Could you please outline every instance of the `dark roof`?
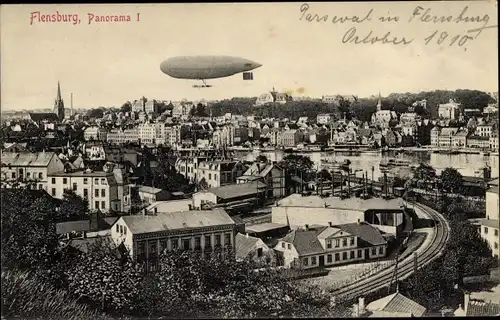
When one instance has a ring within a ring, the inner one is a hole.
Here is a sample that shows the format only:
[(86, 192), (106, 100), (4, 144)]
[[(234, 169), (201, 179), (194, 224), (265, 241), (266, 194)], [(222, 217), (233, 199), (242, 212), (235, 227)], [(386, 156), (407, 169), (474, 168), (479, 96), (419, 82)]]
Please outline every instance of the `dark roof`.
[[(378, 229), (369, 224), (364, 222), (358, 223), (352, 223), (335, 226), (340, 229), (352, 235), (356, 236), (367, 244), (371, 246), (386, 244), (387, 242), (382, 235)], [(358, 245), (360, 244), (358, 241)]]
[(59, 120), (58, 116), (54, 113), (29, 113), (29, 115), (31, 120), (36, 122), (45, 121), (57, 121)]
[(79, 232), (86, 231), (90, 231), (90, 220), (80, 220), (76, 221), (71, 221), (56, 223), (56, 234), (60, 235), (65, 234), (71, 233), (72, 231)]
[(289, 128), (289, 129), (293, 130), (294, 129), (299, 129), (299, 126), (295, 123), (290, 123), (288, 124), (287, 124)]
[(500, 314), (500, 304), (488, 302), (477, 301), (471, 300), (473, 301), (469, 301), (469, 303), (467, 307), (467, 312), (466, 316), (470, 317), (491, 316), (499, 316)]
[(211, 188), (206, 191), (214, 194), (220, 198), (227, 199), (256, 194), (263, 191), (266, 186), (265, 184), (259, 181), (252, 182), (238, 184), (234, 184), (223, 186), (216, 188)]
[(109, 239), (109, 237), (94, 237), (92, 238), (81, 238), (71, 239), (68, 243), (68, 245), (82, 252), (87, 253), (91, 247), (103, 239)]

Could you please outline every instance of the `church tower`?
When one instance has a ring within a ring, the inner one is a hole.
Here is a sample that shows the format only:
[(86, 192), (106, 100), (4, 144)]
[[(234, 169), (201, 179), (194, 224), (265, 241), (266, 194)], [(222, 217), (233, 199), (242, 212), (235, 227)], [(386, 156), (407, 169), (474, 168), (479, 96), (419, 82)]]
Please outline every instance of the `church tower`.
[(64, 119), (65, 113), (64, 107), (64, 103), (62, 99), (61, 94), (60, 84), (58, 81), (57, 95), (56, 100), (55, 98), (53, 113), (55, 113), (58, 117), (61, 122)]
[(381, 101), (381, 95), (379, 91), (379, 94), (377, 106), (377, 111), (381, 111), (382, 104)]

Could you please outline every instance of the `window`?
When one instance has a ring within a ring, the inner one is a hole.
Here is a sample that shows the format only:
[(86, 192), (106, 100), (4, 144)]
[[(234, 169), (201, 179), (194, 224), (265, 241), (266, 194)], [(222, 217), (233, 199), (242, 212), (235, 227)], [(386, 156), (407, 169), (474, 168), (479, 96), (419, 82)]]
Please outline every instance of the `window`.
[(83, 180), (83, 184), (88, 184), (88, 178), (84, 178)]
[(498, 249), (498, 244), (496, 241), (494, 244), (494, 248), (497, 249)]
[(262, 248), (258, 248), (257, 251), (257, 258), (263, 257), (262, 256), (264, 252)]
[(347, 252), (343, 252), (342, 256), (342, 260), (347, 260), (348, 258)]
[(484, 233), (487, 234), (488, 234), (488, 228), (486, 227), (484, 227)]
[(57, 196), (56, 195), (56, 189), (54, 188), (52, 188), (51, 192), (53, 197)]
[(105, 209), (106, 207), (106, 203), (107, 202), (103, 201), (101, 203), (101, 209)]
[(101, 197), (105, 197), (106, 191), (105, 193), (106, 190), (105, 189), (101, 189)]
[(119, 232), (120, 225), (117, 224), (116, 227), (116, 232)]
[(197, 236), (199, 237), (195, 237), (195, 249), (201, 249), (201, 237)]
[(41, 184), (38, 185), (40, 190), (44, 189), (43, 188), (43, 185)]
[(371, 253), (372, 256), (375, 256), (376, 254), (376, 248), (372, 248)]
[(354, 245), (355, 243), (355, 239), (356, 238), (352, 237), (350, 239), (350, 245)]
[(335, 246), (336, 248), (340, 247), (340, 240), (339, 239), (335, 239)]
[(99, 189), (95, 189), (95, 197), (99, 197)]
[(362, 250), (358, 250), (357, 252), (357, 256), (358, 258), (362, 258)]
[(148, 252), (150, 256), (156, 256), (157, 254), (157, 241), (155, 240), (148, 242), (149, 246), (149, 252)]
[(83, 189), (84, 198), (87, 199), (88, 197), (88, 189)]
[(23, 169), (19, 169), (19, 175), (22, 176), (23, 174)]
[(77, 191), (77, 183), (73, 183), (73, 188), (72, 186), (73, 191)]
[(214, 174), (214, 180), (217, 180), (217, 174)]
[(494, 231), (494, 235), (498, 237), (498, 229), (495, 229)]
[(96, 185), (99, 185), (99, 180), (100, 179), (96, 178), (95, 177), (94, 182)]
[(17, 173), (13, 172), (11, 174), (12, 179), (15, 179), (16, 178), (16, 174)]
[(210, 172), (209, 175), (209, 180), (213, 179), (211, 178), (212, 176)]
[(190, 244), (191, 240), (190, 242), (191, 239), (183, 239), (182, 242), (184, 251), (185, 250), (189, 250), (191, 246)]
[(101, 183), (102, 185), (106, 185), (106, 179), (105, 178), (101, 178)]
[(344, 247), (347, 246), (347, 238), (343, 238), (342, 240), (342, 244)]
[(288, 249), (291, 250), (291, 244), (287, 244)]
[(67, 178), (63, 178), (63, 184), (67, 184)]
[(39, 176), (39, 179), (43, 179), (43, 173), (40, 172), (38, 176)]
[(379, 255), (383, 255), (384, 251), (384, 247), (379, 247)]
[(171, 245), (173, 250), (178, 249), (178, 238), (171, 238)]
[[(27, 178), (30, 178), (31, 174), (32, 173), (28, 172), (26, 174)], [(34, 175), (35, 177), (35, 174)]]
[(355, 257), (355, 251), (350, 251), (350, 259), (354, 259)]
[(332, 241), (331, 240), (327, 240), (326, 243), (328, 249), (332, 248)]
[(205, 249), (206, 248), (210, 248), (211, 246), (211, 236), (209, 235), (205, 235), (204, 242)]
[(227, 246), (231, 245), (231, 234), (229, 233), (227, 233), (223, 236), (225, 236), (224, 240), (224, 244)]
[(160, 240), (160, 253), (167, 249), (168, 249), (168, 240), (164, 239), (165, 240)]
[(127, 227), (125, 226), (123, 226), (123, 230), (125, 232), (123, 232), (125, 236), (127, 233)]
[(95, 209), (99, 209), (99, 201), (95, 201)]
[(51, 180), (53, 185), (54, 184), (56, 183), (56, 178), (52, 178)]
[(335, 261), (340, 261), (340, 254), (339, 253), (335, 253)]
[(327, 255), (327, 261), (328, 263), (332, 263), (332, 254), (328, 254), (330, 255)]
[(122, 234), (123, 234), (123, 226), (119, 225), (119, 233)]
[(219, 234), (215, 235), (215, 244), (216, 246), (220, 246), (221, 244), (221, 236), (222, 235)]
[(286, 245), (283, 241), (282, 244), (282, 248), (286, 248)]
[(314, 256), (312, 257), (311, 258), (311, 265), (316, 265), (316, 257)]
[(309, 262), (307, 257), (305, 258), (303, 258), (303, 262), (304, 266), (308, 266), (308, 262)]

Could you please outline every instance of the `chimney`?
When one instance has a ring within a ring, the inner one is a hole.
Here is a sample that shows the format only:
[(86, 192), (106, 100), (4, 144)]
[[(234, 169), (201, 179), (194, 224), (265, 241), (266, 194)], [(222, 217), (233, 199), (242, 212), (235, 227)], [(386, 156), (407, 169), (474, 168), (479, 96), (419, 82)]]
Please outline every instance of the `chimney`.
[(193, 210), (193, 205), (192, 204), (188, 204), (189, 211)]
[(142, 211), (143, 215), (147, 215), (147, 211), (145, 207)]
[(305, 224), (306, 231), (307, 230), (309, 230), (309, 224)]
[(360, 311), (358, 311), (360, 315), (365, 313), (365, 307), (364, 298), (360, 297), (358, 301), (358, 310)]
[(357, 224), (360, 225), (361, 223), (360, 219), (358, 217), (357, 222)]
[(333, 224), (330, 220), (329, 225), (331, 227), (333, 227)]
[(157, 207), (153, 207), (155, 208), (153, 209), (154, 211), (155, 216), (156, 215), (158, 211)]
[(465, 315), (467, 315), (468, 307), (470, 299), (470, 294), (469, 292), (465, 292), (464, 295), (464, 307)]
[(247, 234), (246, 232), (246, 238), (250, 237), (249, 236), (248, 232)]

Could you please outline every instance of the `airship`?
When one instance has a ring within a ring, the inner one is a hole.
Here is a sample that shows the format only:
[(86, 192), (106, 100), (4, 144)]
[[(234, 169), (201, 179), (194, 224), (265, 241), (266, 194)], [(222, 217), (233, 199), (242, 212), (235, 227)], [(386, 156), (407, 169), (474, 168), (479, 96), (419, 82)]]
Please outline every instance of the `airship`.
[(243, 80), (253, 80), (253, 73), (249, 72), (263, 65), (247, 59), (229, 56), (180, 56), (170, 58), (164, 61), (159, 65), (162, 72), (174, 78), (181, 79), (201, 80), (204, 85), (195, 85), (192, 87), (212, 87), (206, 84), (206, 79), (213, 79), (227, 77), (243, 72)]

